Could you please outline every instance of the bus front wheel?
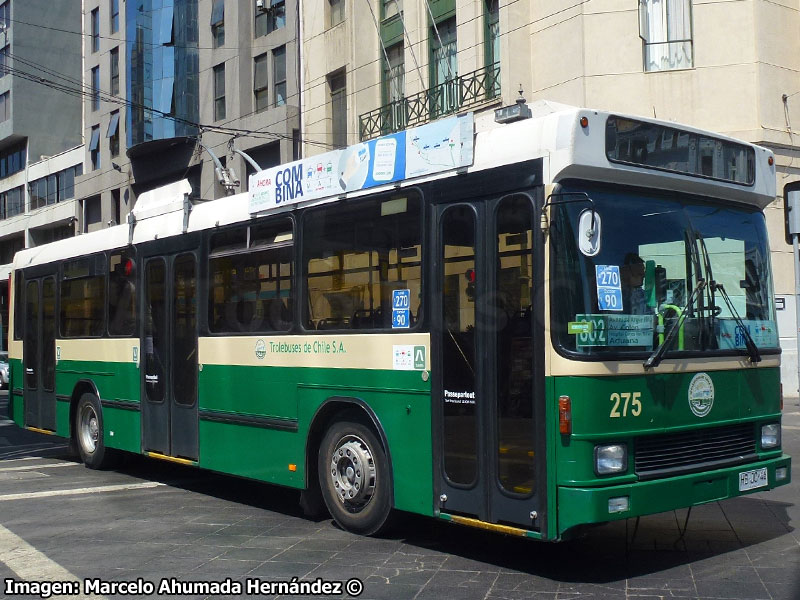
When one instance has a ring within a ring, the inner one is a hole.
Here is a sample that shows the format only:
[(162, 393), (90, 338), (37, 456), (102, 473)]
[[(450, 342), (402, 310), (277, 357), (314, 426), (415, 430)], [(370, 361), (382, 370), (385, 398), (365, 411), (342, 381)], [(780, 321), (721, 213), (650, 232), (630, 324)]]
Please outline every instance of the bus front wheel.
[(375, 535), (384, 530), (389, 524), (392, 508), (393, 488), (386, 454), (373, 431), (364, 424), (353, 421), (339, 421), (332, 424), (323, 438), (318, 457), (318, 470), (321, 490), (326, 505), (334, 520), (346, 530), (363, 535)]
[(103, 425), (101, 405), (96, 395), (89, 393), (84, 393), (79, 399), (75, 417), (75, 435), (80, 456), (86, 467), (93, 469), (100, 469), (111, 465), (112, 453), (105, 447), (103, 439)]

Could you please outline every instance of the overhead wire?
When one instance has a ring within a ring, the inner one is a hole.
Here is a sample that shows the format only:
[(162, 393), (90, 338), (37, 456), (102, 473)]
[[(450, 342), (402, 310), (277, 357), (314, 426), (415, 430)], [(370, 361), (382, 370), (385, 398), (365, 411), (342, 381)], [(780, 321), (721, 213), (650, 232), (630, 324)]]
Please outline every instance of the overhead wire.
[[(224, 125), (203, 124), (178, 117), (153, 108), (111, 95), (100, 90), (96, 91), (82, 82), (56, 73), (37, 63), (16, 57), (9, 52), (9, 56), (29, 66), (33, 66), (54, 77), (59, 77), (81, 87), (77, 90), (35, 75), (15, 70), (17, 75), (35, 82), (77, 97), (93, 97), (99, 93), (101, 101), (114, 103), (132, 108), (142, 109), (172, 120), (185, 123), (198, 128), (198, 136), (204, 132), (226, 134), (236, 137), (252, 137), (256, 139), (281, 139), (294, 140), (290, 134), (265, 132), (264, 129), (279, 124), (281, 120), (275, 121), (254, 130), (228, 127)], [(592, 0), (582, 0), (574, 4), (560, 9), (542, 17), (528, 21), (514, 28), (501, 32), (500, 36), (507, 35), (525, 27), (529, 26), (585, 4)], [(87, 34), (17, 20), (16, 22), (31, 26), (85, 36), (91, 36), (91, 32)], [(330, 148), (334, 145), (309, 139), (305, 132), (299, 132), (305, 144)], [(354, 76), (356, 70), (365, 68), (381, 61), (384, 57), (345, 70)], [(351, 96), (381, 85), (380, 81), (352, 91), (346, 95)], [(257, 114), (259, 111), (254, 110), (249, 113), (241, 114), (224, 122), (228, 123)], [(483, 40), (469, 46), (458, 48), (457, 55), (482, 45)], [(413, 46), (425, 43), (427, 38), (422, 37), (416, 42), (412, 43), (409, 38), (407, 45), (413, 53)], [(309, 90), (327, 84), (324, 77), (321, 82), (309, 86)], [(504, 4), (499, 8), (505, 8), (521, 0), (510, 0)], [(459, 25), (483, 18), (483, 15), (477, 15)], [(123, 39), (101, 36), (99, 37), (124, 43)], [(216, 148), (228, 143), (227, 139), (211, 147)], [(84, 179), (85, 182), (105, 174), (102, 172), (93, 177)], [(287, 96), (287, 100), (299, 95), (299, 92)], [(7, 72), (15, 71), (12, 67), (5, 66)], [(129, 162), (123, 163), (120, 167), (130, 166)], [(113, 189), (118, 186), (114, 185), (106, 189)], [(198, 47), (198, 49), (219, 49)], [(150, 44), (157, 47), (161, 44)], [(204, 161), (200, 164), (212, 161)]]

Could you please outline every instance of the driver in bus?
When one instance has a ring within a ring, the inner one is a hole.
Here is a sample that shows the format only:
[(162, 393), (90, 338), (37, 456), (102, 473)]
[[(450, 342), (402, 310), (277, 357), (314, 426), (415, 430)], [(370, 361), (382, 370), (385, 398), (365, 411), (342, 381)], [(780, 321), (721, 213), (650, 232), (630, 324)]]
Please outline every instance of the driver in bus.
[(637, 253), (628, 253), (625, 257), (620, 272), (621, 285), (622, 289), (623, 312), (627, 314), (637, 315), (652, 314), (653, 312), (647, 304), (645, 291), (643, 287), (645, 275), (645, 262)]

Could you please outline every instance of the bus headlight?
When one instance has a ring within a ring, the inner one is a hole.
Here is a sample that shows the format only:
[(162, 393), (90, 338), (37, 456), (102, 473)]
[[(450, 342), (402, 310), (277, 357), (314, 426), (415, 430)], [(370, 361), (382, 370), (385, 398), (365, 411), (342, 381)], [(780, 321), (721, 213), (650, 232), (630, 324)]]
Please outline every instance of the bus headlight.
[(594, 447), (595, 471), (597, 475), (605, 475), (609, 474), (622, 473), (627, 471), (627, 444), (612, 444), (610, 445), (599, 445)]
[(761, 431), (761, 445), (762, 449), (771, 449), (780, 446), (781, 442), (781, 428), (779, 423), (773, 423), (762, 426)]

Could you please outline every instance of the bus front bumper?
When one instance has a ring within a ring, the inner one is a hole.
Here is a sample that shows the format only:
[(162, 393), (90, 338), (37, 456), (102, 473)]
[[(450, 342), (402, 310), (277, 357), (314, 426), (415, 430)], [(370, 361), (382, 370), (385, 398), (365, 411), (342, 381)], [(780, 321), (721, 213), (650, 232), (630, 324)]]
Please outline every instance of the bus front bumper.
[[(668, 511), (707, 503), (752, 493), (766, 491), (791, 482), (791, 458), (785, 454), (776, 458), (715, 470), (608, 487), (578, 488), (558, 486), (558, 527), (559, 537), (572, 528), (580, 525), (606, 522)], [(767, 468), (768, 481), (765, 485), (740, 491), (740, 474), (757, 470)], [(785, 475), (781, 480), (776, 479), (776, 468)], [(619, 510), (627, 504), (627, 510)]]

